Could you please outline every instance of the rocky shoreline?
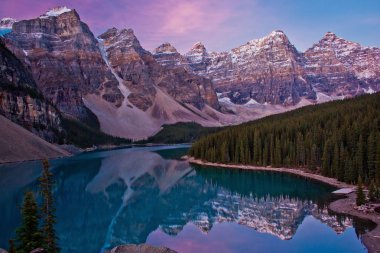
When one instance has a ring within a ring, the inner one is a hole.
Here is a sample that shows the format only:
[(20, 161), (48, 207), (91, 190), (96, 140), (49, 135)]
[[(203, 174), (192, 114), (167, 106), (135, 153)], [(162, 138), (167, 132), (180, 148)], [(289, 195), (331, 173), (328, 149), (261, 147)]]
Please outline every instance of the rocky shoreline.
[[(334, 201), (329, 204), (329, 209), (337, 213), (351, 215), (363, 219), (370, 220), (376, 224), (376, 228), (364, 234), (361, 239), (368, 250), (368, 253), (380, 253), (380, 214), (374, 213), (366, 213), (355, 209), (356, 205), (355, 201), (356, 199), (356, 192), (343, 195), (347, 197)], [(325, 177), (321, 175), (315, 174), (305, 171), (299, 169), (283, 168), (262, 167), (246, 165), (224, 164), (207, 162), (193, 158), (195, 157), (184, 156), (182, 159), (187, 161), (192, 164), (206, 166), (248, 170), (265, 171), (269, 171), (287, 173), (304, 177), (310, 179), (315, 180), (340, 188), (355, 188), (356, 186), (345, 183), (332, 178)]]

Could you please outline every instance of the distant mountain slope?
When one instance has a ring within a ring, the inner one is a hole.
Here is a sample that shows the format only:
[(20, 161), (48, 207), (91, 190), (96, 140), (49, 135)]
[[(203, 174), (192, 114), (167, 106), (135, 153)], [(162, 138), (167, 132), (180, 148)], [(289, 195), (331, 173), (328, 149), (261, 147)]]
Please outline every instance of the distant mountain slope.
[(120, 106), (123, 97), (118, 87), (118, 83), (102, 58), (96, 38), (85, 23), (81, 21), (78, 13), (74, 10), (61, 7), (53, 9), (36, 18), (14, 22), (12, 26), (12, 31), (4, 35), (6, 46), (20, 59), (23, 64), (29, 68), (38, 87), (46, 98), (52, 101), (65, 116), (85, 120), (91, 117), (83, 104), (82, 97), (87, 94), (95, 94), (99, 100), (104, 100), (115, 106)]
[(294, 111), (267, 117), (262, 119), (226, 129), (218, 133), (209, 135), (200, 139), (191, 147), (190, 154), (195, 157), (213, 162), (239, 164), (251, 164), (261, 166), (288, 167), (300, 167), (319, 172), (326, 176), (333, 177), (346, 182), (356, 182), (360, 176), (366, 183), (372, 180), (380, 180), (380, 93), (370, 95), (365, 95), (356, 98), (305, 107)]
[(323, 38), (304, 53), (298, 51), (282, 31), (276, 30), (262, 38), (252, 40), (227, 52), (208, 52), (203, 44), (198, 42), (184, 55), (179, 54), (173, 46), (168, 43), (163, 44), (153, 51), (154, 58), (164, 66), (175, 67), (181, 66), (196, 74), (212, 79), (220, 101), (222, 105), (227, 103), (243, 105), (253, 103), (283, 105), (287, 106), (298, 104), (305, 98), (312, 101), (321, 102), (375, 92), (380, 90), (380, 49), (375, 47), (368, 47), (340, 38), (332, 32), (327, 32)]
[(31, 160), (60, 157), (69, 155), (69, 153), (65, 151), (54, 145), (47, 142), (30, 132), (0, 115), (0, 163), (9, 162), (16, 162), (20, 161)]
[(87, 24), (82, 21), (75, 10), (64, 7), (57, 7), (33, 19), (17, 21), (7, 18), (0, 20), (0, 28), (6, 46), (31, 73), (37, 87), (45, 98), (53, 103), (65, 118), (77, 120), (110, 135), (137, 140), (146, 139), (159, 131), (164, 124), (173, 124), (179, 122), (195, 122), (207, 127), (233, 125), (308, 105), (370, 93), (374, 93), (380, 90), (380, 49), (362, 46), (357, 43), (347, 41), (329, 32), (323, 38), (304, 53), (297, 51), (283, 31), (277, 30), (262, 38), (252, 40), (227, 52), (208, 52), (202, 43), (196, 43), (187, 53), (182, 55), (169, 43), (164, 43), (151, 53), (143, 48), (132, 29), (121, 29), (111, 28), (96, 39)]

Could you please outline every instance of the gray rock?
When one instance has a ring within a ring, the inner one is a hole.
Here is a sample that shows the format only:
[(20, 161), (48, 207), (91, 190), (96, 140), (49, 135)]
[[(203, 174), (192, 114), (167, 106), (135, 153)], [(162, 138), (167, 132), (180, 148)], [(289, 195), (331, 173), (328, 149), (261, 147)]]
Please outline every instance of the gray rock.
[(29, 253), (46, 253), (48, 252), (44, 249), (42, 248), (38, 248), (33, 250)]
[(164, 247), (156, 247), (145, 244), (141, 244), (137, 245), (133, 244), (128, 244), (130, 245), (126, 245), (118, 246), (109, 251), (109, 253), (176, 253), (176, 251), (174, 251), (168, 248)]

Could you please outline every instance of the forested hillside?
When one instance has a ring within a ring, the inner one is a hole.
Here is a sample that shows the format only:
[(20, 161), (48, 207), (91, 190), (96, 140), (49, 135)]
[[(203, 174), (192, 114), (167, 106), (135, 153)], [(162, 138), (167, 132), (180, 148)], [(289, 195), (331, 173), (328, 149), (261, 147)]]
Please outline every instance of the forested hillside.
[(333, 177), (346, 182), (356, 183), (360, 176), (367, 183), (374, 179), (380, 182), (380, 93), (371, 95), (366, 95), (356, 98), (305, 107), (297, 110), (277, 115), (270, 116), (262, 119), (226, 129), (220, 132), (203, 137), (193, 144), (189, 154), (195, 157), (212, 162), (238, 164), (248, 164), (262, 166), (307, 168), (313, 171), (317, 171), (326, 176)]
[(211, 127), (204, 127), (197, 123), (193, 122), (183, 123), (185, 122), (180, 122), (175, 124), (169, 125), (163, 125), (162, 129), (158, 133), (151, 137), (146, 141), (142, 141), (142, 143), (146, 142), (151, 143), (188, 143), (193, 142), (199, 138), (205, 136), (205, 135), (214, 133), (221, 130), (223, 128)]

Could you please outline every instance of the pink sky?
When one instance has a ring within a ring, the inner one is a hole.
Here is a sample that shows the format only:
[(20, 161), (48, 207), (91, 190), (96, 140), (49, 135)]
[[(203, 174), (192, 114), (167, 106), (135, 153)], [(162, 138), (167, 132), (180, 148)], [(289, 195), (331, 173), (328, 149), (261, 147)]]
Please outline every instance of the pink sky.
[(374, 29), (380, 30), (380, 20), (377, 15), (380, 11), (380, 1), (374, 0), (369, 0), (358, 3), (354, 0), (337, 0), (332, 4), (327, 0), (309, 1), (295, 0), (155, 0), (34, 0), (2, 0), (0, 11), (0, 17), (13, 17), (17, 19), (26, 19), (36, 17), (53, 7), (65, 5), (69, 8), (75, 8), (83, 19), (97, 36), (110, 27), (125, 28), (133, 28), (142, 45), (150, 51), (164, 42), (170, 42), (181, 52), (185, 52), (196, 42), (200, 41), (204, 43), (209, 51), (218, 51), (227, 50), (245, 43), (250, 40), (264, 36), (273, 30), (280, 29), (284, 31), (299, 50), (305, 50), (320, 39), (327, 31), (334, 31), (340, 36), (367, 45), (378, 46), (380, 41), (380, 33), (369, 32)]

